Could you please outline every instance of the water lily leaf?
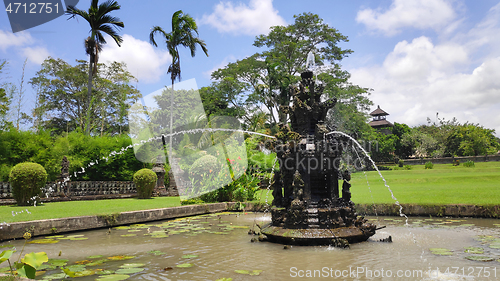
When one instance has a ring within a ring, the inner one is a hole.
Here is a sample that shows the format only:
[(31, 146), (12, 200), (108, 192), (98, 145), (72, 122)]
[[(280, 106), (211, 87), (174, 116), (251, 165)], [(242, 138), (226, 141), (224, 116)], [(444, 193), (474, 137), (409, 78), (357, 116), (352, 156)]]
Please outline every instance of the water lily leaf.
[(72, 237), (68, 240), (76, 241), (81, 240), (86, 240), (89, 238), (83, 237)]
[(114, 229), (119, 230), (131, 229), (131, 227), (127, 226), (117, 226), (119, 227), (115, 227)]
[(69, 260), (65, 259), (50, 259), (49, 258), (48, 263), (55, 266), (65, 266)]
[(26, 254), (24, 258), (21, 261), (26, 264), (29, 265), (35, 269), (42, 265), (43, 262), (47, 262), (48, 261), (48, 257), (46, 253), (44, 252), (40, 252), (36, 253), (32, 252), (33, 253)]
[(482, 254), (484, 253), (484, 249), (480, 247), (465, 247), (465, 253), (478, 254)]
[(216, 279), (216, 281), (231, 281), (234, 279), (230, 278), (218, 278), (220, 279)]
[(234, 272), (241, 274), (250, 274), (250, 271), (246, 270), (235, 270)]
[(158, 250), (153, 250), (151, 251), (147, 252), (155, 255), (160, 255), (167, 254)]
[(183, 255), (182, 258), (188, 259), (191, 258), (195, 258), (199, 256), (194, 254), (190, 254), (188, 255)]
[(36, 239), (38, 240), (34, 240), (27, 243), (30, 244), (52, 244), (60, 242), (58, 241), (60, 240), (48, 239)]
[(104, 256), (102, 255), (91, 255), (93, 256), (89, 256), (86, 258), (91, 259), (100, 258)]
[(193, 266), (193, 264), (189, 263), (182, 263), (184, 264), (180, 264), (176, 265), (176, 267), (183, 268), (188, 268)]
[(451, 250), (444, 248), (430, 248), (431, 253), (435, 255), (448, 256), (453, 255), (453, 252)]
[(44, 281), (45, 280), (62, 279), (66, 277), (67, 275), (64, 273), (57, 273), (55, 274), (47, 275), (43, 276)]
[(81, 277), (93, 275), (97, 272), (95, 270), (91, 270), (87, 269), (82, 271), (76, 272), (75, 272), (73, 277)]
[(115, 271), (111, 270), (99, 270), (101, 271), (96, 271), (96, 274), (101, 275), (107, 275), (115, 273)]
[(86, 235), (80, 234), (76, 235), (72, 235), (66, 236), (69, 238), (82, 237)]
[(113, 274), (109, 275), (105, 275), (101, 276), (95, 280), (102, 281), (115, 281), (124, 280), (130, 277), (129, 275), (121, 274)]
[(86, 266), (85, 265), (81, 265), (77, 264), (78, 265), (72, 265), (65, 268), (66, 269), (72, 272), (80, 272), (86, 270)]
[(23, 276), (21, 277), (26, 277), (30, 279), (35, 279), (36, 273), (36, 269), (33, 267), (27, 264), (24, 264), (22, 267), (17, 270), (18, 275)]
[(489, 248), (496, 249), (500, 249), (500, 244), (491, 244), (490, 243)]
[(460, 226), (464, 227), (468, 227), (475, 226), (475, 224), (461, 224)]
[(123, 268), (119, 269), (114, 273), (119, 274), (130, 274), (140, 272), (144, 270), (144, 268), (141, 268), (134, 267), (130, 268)]
[(141, 267), (145, 265), (144, 263), (127, 263), (122, 265), (121, 264), (120, 268), (128, 268)]
[(495, 260), (496, 259), (491, 257), (485, 256), (469, 256), (465, 257), (466, 259), (474, 261), (478, 261), (487, 262)]
[(6, 250), (1, 253), (0, 254), (0, 263), (1, 263), (9, 259), (15, 251), (13, 250)]
[(123, 237), (130, 237), (137, 236), (137, 234), (126, 234), (122, 235), (119, 236)]
[(228, 226), (231, 228), (243, 229), (247, 229), (250, 227), (246, 226), (243, 226), (233, 225)]
[(42, 264), (39, 268), (38, 266), (38, 270), (43, 270), (47, 269), (49, 270), (53, 270), (57, 268), (57, 266), (49, 264)]
[(128, 230), (128, 232), (140, 232), (143, 230), (137, 229), (130, 229), (132, 230)]
[(135, 256), (125, 256), (120, 255), (116, 256), (108, 257), (108, 259), (113, 260), (125, 260), (135, 258)]
[(107, 259), (102, 259), (98, 260), (91, 262), (85, 265), (88, 266), (93, 266), (100, 265), (108, 261)]
[(259, 274), (263, 271), (261, 270), (254, 270), (248, 275), (261, 275)]
[(78, 264), (83, 265), (87, 264), (91, 262), (90, 260), (83, 260), (79, 261), (76, 261), (75, 264)]

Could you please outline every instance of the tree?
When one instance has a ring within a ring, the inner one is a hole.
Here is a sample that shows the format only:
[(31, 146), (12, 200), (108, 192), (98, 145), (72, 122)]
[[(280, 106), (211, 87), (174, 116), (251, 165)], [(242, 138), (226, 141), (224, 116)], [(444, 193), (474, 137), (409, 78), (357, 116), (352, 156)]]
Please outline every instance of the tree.
[(88, 132), (116, 134), (127, 130), (127, 110), (141, 95), (137, 89), (128, 83), (136, 79), (127, 71), (124, 63), (98, 64), (98, 71), (94, 79), (94, 113), (88, 119), (85, 110), (89, 105), (86, 96), (86, 85), (87, 77), (85, 61), (78, 61), (77, 66), (72, 66), (62, 60), (49, 57), (42, 64), (41, 70), (29, 82), (32, 86), (40, 90), (39, 106), (34, 110), (46, 112), (48, 118), (45, 119), (43, 128), (54, 129), (56, 133), (76, 130), (77, 128), (83, 132), (87, 126)]
[(456, 155), (459, 156), (472, 156), (494, 154), (498, 152), (500, 148), (500, 144), (498, 142), (496, 137), (494, 136), (495, 130), (484, 128), (478, 124), (466, 123), (465, 124), (456, 126), (446, 140), (446, 154), (452, 156)]
[[(1, 85), (0, 83), (0, 130), (5, 130), (12, 125), (8, 120), (7, 116), (10, 109), (10, 105), (12, 101), (12, 97), (7, 93), (6, 87), (6, 83), (2, 83)], [(0, 74), (3, 74), (4, 70), (7, 65), (8, 64), (6, 60), (0, 60)], [(4, 77), (0, 77), (0, 79), (2, 78)]]
[[(109, 0), (99, 5), (98, 4), (99, 0), (92, 0), (91, 5), (87, 11), (78, 9), (73, 6), (68, 6), (66, 14), (71, 15), (70, 19), (79, 16), (86, 20), (89, 24), (91, 28), (90, 31), (91, 35), (85, 40), (85, 46), (86, 54), (90, 56), (89, 63), (87, 93), (87, 102), (88, 108), (86, 108), (89, 117), (91, 115), (96, 112), (91, 112), (92, 84), (92, 78), (96, 73), (98, 69), (97, 65), (99, 52), (102, 51), (103, 45), (107, 43), (102, 33), (104, 33), (111, 36), (118, 46), (121, 46), (122, 41), (123, 41), (121, 36), (117, 34), (117, 31), (125, 25), (119, 20), (121, 19), (109, 15), (110, 12), (121, 9), (121, 6), (115, 1)], [(86, 133), (89, 134), (90, 130), (89, 124), (87, 124)]]
[[(152, 31), (150, 33), (150, 42), (157, 48), (157, 44), (154, 38), (155, 34), (159, 33), (164, 37), (168, 52), (172, 57), (172, 62), (168, 69), (167, 73), (171, 73), (171, 81), (172, 83), (170, 105), (170, 134), (172, 134), (173, 114), (172, 115), (173, 107), (174, 83), (175, 79), (181, 80), (181, 72), (180, 61), (179, 46), (188, 47), (193, 58), (196, 52), (196, 45), (200, 46), (205, 54), (208, 56), (208, 51), (205, 42), (198, 37), (198, 32), (197, 25), (194, 19), (187, 14), (183, 14), (182, 9), (174, 13), (172, 17), (172, 30), (170, 33), (166, 33), (160, 26), (154, 26)], [(169, 146), (170, 157), (172, 154), (172, 136), (170, 136), (170, 148)]]
[[(370, 90), (348, 83), (349, 73), (341, 70), (339, 62), (353, 51), (337, 46), (341, 42), (348, 42), (347, 38), (335, 29), (325, 24), (319, 16), (311, 13), (305, 13), (294, 16), (296, 22), (287, 26), (273, 26), (269, 34), (257, 36), (254, 42), (254, 46), (268, 49), (231, 64), (212, 73), (212, 78), (219, 81), (229, 78), (234, 79), (233, 85), (243, 90), (240, 95), (246, 98), (244, 104), (250, 109), (250, 115), (263, 111), (263, 106), (270, 117), (270, 123), (287, 122), (289, 117), (279, 110), (280, 106), (289, 105), (291, 99), (290, 92), (290, 85), (295, 85), (301, 78), (297, 75), (305, 70), (305, 63), (309, 52), (314, 53), (315, 61), (324, 70), (316, 70), (317, 76), (325, 85), (325, 93), (332, 97), (341, 96), (354, 105), (349, 110), (356, 108), (359, 112), (372, 104), (365, 95)], [(362, 115), (358, 116), (361, 123), (365, 123), (367, 117)]]

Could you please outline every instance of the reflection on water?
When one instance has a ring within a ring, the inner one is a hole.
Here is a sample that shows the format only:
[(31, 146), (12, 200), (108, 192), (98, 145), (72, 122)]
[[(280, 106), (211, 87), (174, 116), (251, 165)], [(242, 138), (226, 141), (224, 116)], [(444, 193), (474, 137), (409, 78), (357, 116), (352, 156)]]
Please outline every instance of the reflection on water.
[[(93, 270), (117, 270), (125, 263), (143, 263), (144, 270), (131, 274), (129, 280), (216, 280), (220, 278), (234, 278), (231, 280), (290, 280), (297, 279), (320, 280), (497, 280), (500, 276), (500, 225), (498, 220), (480, 219), (453, 219), (409, 218), (410, 232), (404, 224), (403, 219), (396, 217), (369, 218), (379, 225), (387, 225), (367, 242), (351, 245), (351, 249), (341, 249), (329, 247), (305, 247), (295, 246), (290, 249), (284, 249), (283, 245), (264, 242), (250, 243), (252, 236), (248, 235), (249, 228), (253, 227), (256, 219), (269, 220), (260, 213), (226, 213), (219, 215), (209, 215), (108, 229), (80, 232), (75, 236), (68, 235), (52, 238), (60, 242), (53, 244), (27, 244), (24, 253), (46, 251), (49, 258), (69, 260), (66, 266), (72, 265), (76, 262), (87, 263), (86, 269)], [(469, 256), (485, 256), (493, 259), (490, 263), (467, 260)], [(450, 272), (470, 274), (476, 277), (464, 279), (457, 276), (441, 275)], [(434, 254), (428, 249), (445, 248), (450, 255)], [(37, 277), (40, 279), (61, 272), (59, 267)], [(23, 241), (3, 242), (3, 245), (13, 245), (20, 251)], [(135, 256), (127, 260), (108, 260), (108, 256)], [(466, 253), (465, 247), (482, 248), (482, 253)], [(391, 235), (394, 243), (376, 242)], [(95, 280), (100, 275), (91, 275), (77, 280)], [(88, 263), (103, 259), (107, 261), (93, 265)], [(243, 273), (251, 273), (257, 270), (256, 275), (235, 273), (241, 269)], [(181, 268), (179, 264), (191, 264), (191, 267)], [(307, 278), (298, 277), (307, 274), (317, 277)], [(431, 273), (432, 279), (428, 278), (429, 269)], [(392, 274), (392, 278), (387, 278), (387, 274)], [(104, 256), (87, 258), (99, 255)], [(398, 278), (397, 274), (404, 275)], [(486, 272), (490, 275), (487, 279)]]

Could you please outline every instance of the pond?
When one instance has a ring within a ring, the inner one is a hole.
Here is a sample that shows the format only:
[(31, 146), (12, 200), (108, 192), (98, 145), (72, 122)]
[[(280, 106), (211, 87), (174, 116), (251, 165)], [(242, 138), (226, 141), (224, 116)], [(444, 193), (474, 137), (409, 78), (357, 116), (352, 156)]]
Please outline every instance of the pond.
[[(270, 220), (270, 216), (262, 213), (222, 213), (119, 227), (30, 239), (31, 243), (25, 246), (24, 253), (45, 251), (51, 259), (42, 273), (36, 279), (57, 280), (64, 278), (61, 267), (68, 268), (77, 275), (90, 275), (76, 278), (79, 280), (161, 280), (232, 280), (288, 280), (292, 279), (329, 280), (496, 280), (500, 274), (500, 221), (487, 219), (425, 218), (410, 218), (406, 227), (404, 219), (397, 217), (368, 217), (379, 226), (387, 226), (366, 242), (351, 245), (350, 249), (327, 247), (308, 247), (294, 246), (285, 250), (283, 245), (266, 242), (251, 242), (252, 235), (247, 232), (257, 223), (262, 225)], [(6, 248), (14, 246), (18, 251), (12, 258), (16, 258), (25, 241), (17, 240), (2, 243)], [(392, 236), (393, 243), (378, 242), (387, 236)], [(470, 275), (466, 279), (459, 275)], [(484, 261), (468, 260), (479, 259)]]

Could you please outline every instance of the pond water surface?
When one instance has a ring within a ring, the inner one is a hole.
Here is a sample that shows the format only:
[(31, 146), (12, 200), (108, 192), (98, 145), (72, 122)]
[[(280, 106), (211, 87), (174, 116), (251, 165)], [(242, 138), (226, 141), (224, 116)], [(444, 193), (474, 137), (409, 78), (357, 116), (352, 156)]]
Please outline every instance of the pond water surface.
[[(410, 218), (406, 227), (404, 219), (397, 217), (368, 217), (377, 225), (387, 227), (380, 230), (369, 241), (351, 245), (350, 250), (330, 247), (307, 247), (295, 246), (285, 250), (283, 245), (266, 242), (251, 242), (252, 235), (247, 232), (257, 223), (262, 225), (270, 220), (270, 216), (259, 213), (222, 213), (173, 220), (81, 232), (31, 239), (30, 242), (45, 242), (50, 244), (27, 243), (23, 253), (45, 251), (51, 259), (43, 273), (36, 279), (59, 280), (64, 276), (60, 267), (68, 268), (77, 275), (90, 275), (71, 279), (82, 280), (120, 280), (129, 276), (127, 280), (231, 280), (287, 280), (499, 280), (500, 274), (500, 221), (487, 219), (426, 218)], [(25, 241), (17, 240), (1, 243), (8, 248), (14, 246), (19, 253)], [(377, 241), (392, 236), (392, 244)], [(479, 258), (487, 261), (473, 261)]]

